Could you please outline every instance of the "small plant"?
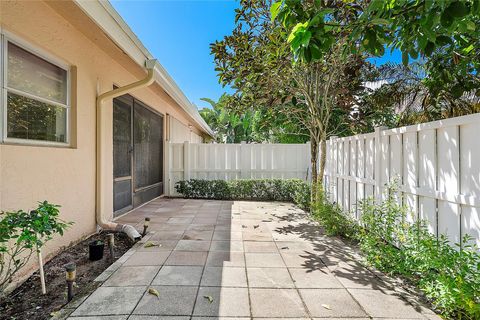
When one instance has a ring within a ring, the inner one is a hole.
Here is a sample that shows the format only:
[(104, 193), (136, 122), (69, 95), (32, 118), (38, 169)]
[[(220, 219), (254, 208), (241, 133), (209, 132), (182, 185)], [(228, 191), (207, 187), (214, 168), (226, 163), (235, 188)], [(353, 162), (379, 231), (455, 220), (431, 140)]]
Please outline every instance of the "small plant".
[(310, 195), (310, 185), (299, 179), (289, 179), (285, 180), (279, 179), (256, 179), (234, 180), (229, 181), (221, 180), (206, 180), (192, 179), (190, 180), (177, 182), (175, 189), (186, 198), (199, 198), (223, 200), (249, 200), (293, 202), (303, 209), (309, 209), (310, 203), (309, 199)]
[(366, 200), (363, 205), (360, 233), (358, 237), (361, 249), (368, 263), (380, 270), (393, 275), (399, 275), (409, 280), (420, 288), (431, 301), (434, 307), (444, 316), (451, 319), (480, 319), (480, 257), (479, 248), (471, 244), (472, 240), (468, 235), (464, 236), (459, 244), (451, 244), (445, 235), (441, 235), (438, 240), (428, 229), (425, 221), (415, 221), (407, 218), (410, 213), (406, 207), (399, 204), (396, 198), (396, 190), (395, 186), (390, 186), (386, 193), (386, 199), (381, 203), (376, 203), (371, 199)]
[(1, 212), (0, 219), (0, 296), (4, 294), (6, 288), (12, 281), (15, 274), (23, 267), (27, 264), (32, 254), (40, 249), (57, 234), (62, 235), (67, 228), (72, 224), (62, 221), (59, 217), (59, 206), (44, 201), (39, 203), (37, 209), (27, 212), (20, 210), (13, 212)]
[(326, 198), (325, 192), (320, 191), (318, 192), (317, 201), (312, 206), (312, 217), (320, 222), (324, 229), (326, 234), (332, 236), (340, 236), (352, 240), (356, 238), (358, 230), (358, 224), (348, 213), (344, 213), (338, 205), (330, 203)]

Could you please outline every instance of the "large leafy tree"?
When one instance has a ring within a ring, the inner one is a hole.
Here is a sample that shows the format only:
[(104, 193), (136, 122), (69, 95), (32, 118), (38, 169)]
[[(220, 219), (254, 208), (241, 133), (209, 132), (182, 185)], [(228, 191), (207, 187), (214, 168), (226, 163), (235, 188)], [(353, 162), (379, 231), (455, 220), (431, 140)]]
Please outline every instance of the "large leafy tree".
[[(312, 174), (313, 186), (322, 181), (325, 162), (325, 158), (318, 159), (319, 149), (325, 149), (325, 139), (341, 130), (348, 119), (354, 99), (354, 91), (361, 89), (360, 70), (364, 64), (364, 58), (351, 54), (345, 56), (341, 54), (342, 44), (346, 40), (340, 33), (336, 46), (332, 46), (331, 50), (313, 63), (296, 62), (287, 41), (288, 31), (279, 23), (272, 20), (270, 9), (271, 2), (266, 0), (241, 0), (240, 8), (236, 10), (236, 26), (232, 33), (211, 45), (220, 82), (230, 86), (236, 90), (233, 96), (237, 110), (254, 107), (266, 109), (285, 116), (288, 120), (301, 125), (308, 130), (311, 143)], [(325, 156), (325, 150), (319, 154)], [(315, 187), (312, 192), (315, 196)]]
[[(289, 30), (289, 44), (297, 59), (309, 62), (317, 60), (330, 51), (336, 40), (339, 33), (347, 37), (344, 48), (344, 53), (357, 52), (367, 53), (374, 56), (382, 56), (386, 48), (401, 50), (403, 63), (407, 65), (410, 59), (426, 59), (426, 73), (435, 86), (439, 87), (446, 81), (459, 81), (466, 76), (477, 75), (480, 67), (480, 0), (391, 0), (387, 1), (379, 0), (279, 0), (272, 5), (272, 15)], [(461, 96), (463, 92), (471, 90), (472, 86), (464, 86), (460, 83), (454, 88), (456, 96)], [(338, 22), (338, 16), (347, 17)]]
[[(475, 95), (475, 90), (468, 90), (475, 87), (476, 75), (468, 75), (460, 79), (454, 79), (450, 82), (446, 81), (439, 83), (440, 79), (432, 77), (425, 77), (426, 65), (417, 62), (406, 66), (399, 64), (387, 64), (377, 69), (378, 76), (382, 79), (381, 86), (375, 90), (366, 91), (359, 98), (359, 105), (358, 112), (362, 114), (361, 118), (370, 120), (357, 122), (357, 128), (361, 131), (372, 132), (374, 125), (385, 125), (391, 127), (395, 127), (431, 121), (480, 112), (480, 97)], [(467, 88), (467, 92), (456, 88)], [(444, 67), (449, 67), (447, 62)]]
[(223, 94), (216, 103), (213, 99), (203, 98), (202, 100), (210, 104), (210, 108), (204, 108), (199, 111), (201, 115), (215, 133), (215, 141), (221, 143), (238, 143), (242, 141), (260, 143), (266, 142), (275, 143), (306, 143), (309, 139), (308, 133), (304, 127), (297, 123), (290, 121), (284, 114), (273, 112), (269, 109), (252, 107), (248, 109), (243, 109), (237, 110), (235, 101), (229, 94)]

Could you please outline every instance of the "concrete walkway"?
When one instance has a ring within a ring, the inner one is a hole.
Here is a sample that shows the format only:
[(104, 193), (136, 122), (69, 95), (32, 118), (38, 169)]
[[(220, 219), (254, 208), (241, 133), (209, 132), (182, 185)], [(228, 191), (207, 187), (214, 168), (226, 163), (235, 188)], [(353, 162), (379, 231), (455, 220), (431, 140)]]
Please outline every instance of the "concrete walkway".
[[(352, 250), (340, 240), (324, 236), (320, 227), (301, 210), (290, 204), (235, 201), (218, 201), (171, 199), (158, 199), (124, 216), (118, 221), (133, 224), (141, 231), (145, 217), (151, 217), (150, 234), (96, 279), (102, 283), (90, 296), (73, 302), (65, 310), (72, 320), (125, 320), (170, 319), (174, 320), (228, 317), (238, 319), (264, 318), (331, 319), (440, 319), (429, 310), (417, 304), (414, 298), (394, 290), (396, 286), (364, 268), (352, 255)], [(159, 296), (148, 293), (155, 289)], [(149, 247), (146, 243), (157, 245)]]

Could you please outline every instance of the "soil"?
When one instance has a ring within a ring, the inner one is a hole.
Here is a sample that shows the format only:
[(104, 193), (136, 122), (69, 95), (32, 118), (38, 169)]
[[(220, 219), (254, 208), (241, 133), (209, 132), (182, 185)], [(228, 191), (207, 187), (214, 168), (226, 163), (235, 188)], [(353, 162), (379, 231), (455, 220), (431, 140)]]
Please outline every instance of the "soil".
[[(64, 265), (70, 262), (75, 262), (76, 266), (76, 281), (74, 285), (74, 293), (76, 296), (85, 295), (94, 290), (93, 280), (107, 268), (116, 260), (132, 247), (134, 243), (124, 233), (115, 233), (115, 259), (111, 260), (106, 237), (107, 231), (94, 235), (83, 241), (63, 251), (53, 258), (44, 266), (47, 294), (42, 296), (41, 292), (40, 277), (38, 270), (21, 285), (0, 302), (0, 320), (42, 320), (50, 318), (50, 314), (62, 308), (67, 302), (65, 271)], [(103, 240), (105, 244), (103, 259), (96, 261), (90, 261), (88, 255), (88, 243), (95, 240)]]

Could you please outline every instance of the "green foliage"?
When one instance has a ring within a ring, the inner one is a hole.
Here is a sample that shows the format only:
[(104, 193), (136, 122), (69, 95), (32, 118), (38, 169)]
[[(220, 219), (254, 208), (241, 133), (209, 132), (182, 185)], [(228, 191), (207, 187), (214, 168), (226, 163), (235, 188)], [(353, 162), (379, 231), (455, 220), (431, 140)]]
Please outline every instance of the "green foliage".
[[(339, 35), (348, 36), (343, 49), (344, 53), (359, 52), (375, 56), (382, 56), (387, 48), (401, 50), (403, 64), (407, 65), (409, 61), (421, 58), (426, 61), (428, 77), (438, 81), (449, 78), (454, 78), (461, 81), (462, 77), (468, 75), (477, 75), (480, 67), (480, 0), (452, 0), (434, 1), (430, 0), (350, 1), (339, 0), (327, 1), (298, 1), (280, 0), (271, 5), (272, 16), (287, 29), (289, 46), (297, 60), (309, 62), (321, 59), (337, 42)], [(469, 87), (456, 86), (458, 97), (464, 92), (468, 92)]]
[(192, 180), (180, 181), (175, 185), (176, 190), (186, 198), (218, 199), (219, 200), (247, 200), (276, 201), (293, 202), (303, 209), (308, 209), (310, 202), (310, 186), (305, 182), (299, 179), (289, 179), (285, 180), (279, 179), (259, 179), (237, 180), (226, 181), (224, 180), (210, 180), (190, 179)]
[[(461, 75), (457, 77), (444, 77), (440, 74), (432, 75), (426, 78), (427, 68), (424, 64), (416, 62), (406, 66), (395, 64), (385, 64), (378, 68), (375, 76), (383, 80), (383, 85), (375, 90), (366, 90), (359, 98), (359, 107), (357, 111), (361, 115), (355, 125), (356, 132), (372, 132), (375, 126), (382, 125), (389, 127), (396, 127), (438, 120), (480, 112), (480, 96), (475, 96), (475, 91), (480, 89), (480, 80), (475, 74)], [(441, 63), (447, 70), (454, 70), (448, 60)], [(369, 119), (363, 122), (362, 119)]]
[(320, 222), (328, 235), (340, 236), (359, 242), (360, 248), (368, 264), (386, 273), (403, 277), (419, 287), (424, 293), (438, 312), (448, 319), (480, 319), (480, 252), (477, 246), (472, 245), (472, 239), (466, 234), (460, 244), (452, 245), (445, 236), (441, 235), (439, 239), (429, 231), (425, 221), (414, 221), (413, 217), (406, 207), (398, 204), (398, 193), (395, 184), (387, 187), (384, 201), (378, 203), (371, 199), (365, 200), (361, 206), (361, 217), (360, 224), (336, 205), (328, 202), (324, 195), (318, 197), (318, 202), (312, 205), (312, 216)]
[(407, 208), (398, 204), (397, 195), (395, 188), (390, 187), (386, 194), (387, 199), (378, 205), (372, 200), (366, 200), (363, 206), (360, 232), (358, 238), (361, 249), (369, 263), (378, 269), (394, 275), (399, 275), (410, 280), (418, 286), (431, 301), (435, 308), (447, 318), (456, 319), (480, 319), (480, 257), (479, 248), (472, 245), (471, 237), (465, 236), (460, 243), (453, 246), (443, 235), (438, 239), (430, 233), (424, 221), (411, 222)]
[(480, 15), (480, 0), (446, 0), (442, 1), (416, 0), (370, 1), (365, 2), (357, 1), (281, 1), (272, 4), (272, 15), (282, 22), (290, 30), (289, 41), (293, 51), (302, 58), (308, 60), (312, 58), (318, 50), (326, 53), (335, 41), (335, 36), (340, 33), (349, 33), (350, 49), (354, 51), (358, 48), (376, 56), (383, 55), (385, 46), (401, 49), (406, 64), (409, 58), (417, 59), (419, 55), (430, 56), (434, 50), (440, 48), (446, 52), (461, 54), (466, 58), (473, 58), (477, 53), (473, 53), (475, 46), (479, 41), (474, 37), (479, 34), (477, 28)]
[(330, 203), (323, 192), (320, 192), (316, 202), (312, 205), (312, 209), (311, 213), (313, 218), (321, 223), (324, 228), (326, 234), (332, 236), (340, 236), (349, 239), (355, 239), (358, 231), (358, 225), (354, 219), (348, 213), (344, 213), (338, 205)]
[(290, 121), (286, 115), (278, 113), (274, 113), (270, 110), (262, 108), (243, 108), (239, 107), (235, 98), (224, 93), (217, 102), (207, 98), (202, 99), (210, 104), (212, 108), (204, 108), (199, 111), (200, 114), (215, 133), (215, 141), (219, 143), (238, 143), (242, 141), (262, 143), (264, 142), (277, 143), (304, 143), (309, 140), (308, 131), (300, 124)]
[(13, 212), (1, 212), (0, 219), (0, 296), (16, 274), (22, 267), (26, 265), (33, 252), (39, 250), (50, 240), (57, 234), (62, 235), (67, 228), (72, 224), (62, 221), (59, 217), (59, 206), (44, 201), (39, 203), (37, 209), (29, 212), (21, 210)]
[[(253, 107), (275, 114), (282, 114), (286, 122), (292, 123), (294, 128), (304, 128), (310, 138), (312, 154), (312, 178), (314, 189), (317, 181), (323, 180), (324, 161), (317, 159), (318, 149), (324, 145), (329, 136), (345, 132), (351, 119), (350, 115), (355, 106), (356, 95), (361, 89), (363, 71), (367, 64), (363, 58), (355, 54), (342, 55), (343, 43), (347, 40), (342, 36), (336, 38), (334, 47), (313, 63), (296, 62), (287, 40), (289, 30), (278, 21), (270, 19), (277, 14), (277, 8), (271, 8), (271, 0), (241, 0), (240, 5), (236, 10), (235, 27), (231, 34), (226, 36), (221, 40), (210, 45), (220, 84), (229, 86), (234, 90), (233, 97), (238, 111), (244, 111)], [(299, 25), (296, 30), (305, 34), (297, 41), (303, 46), (307, 46), (314, 33), (305, 30), (305, 26)]]

